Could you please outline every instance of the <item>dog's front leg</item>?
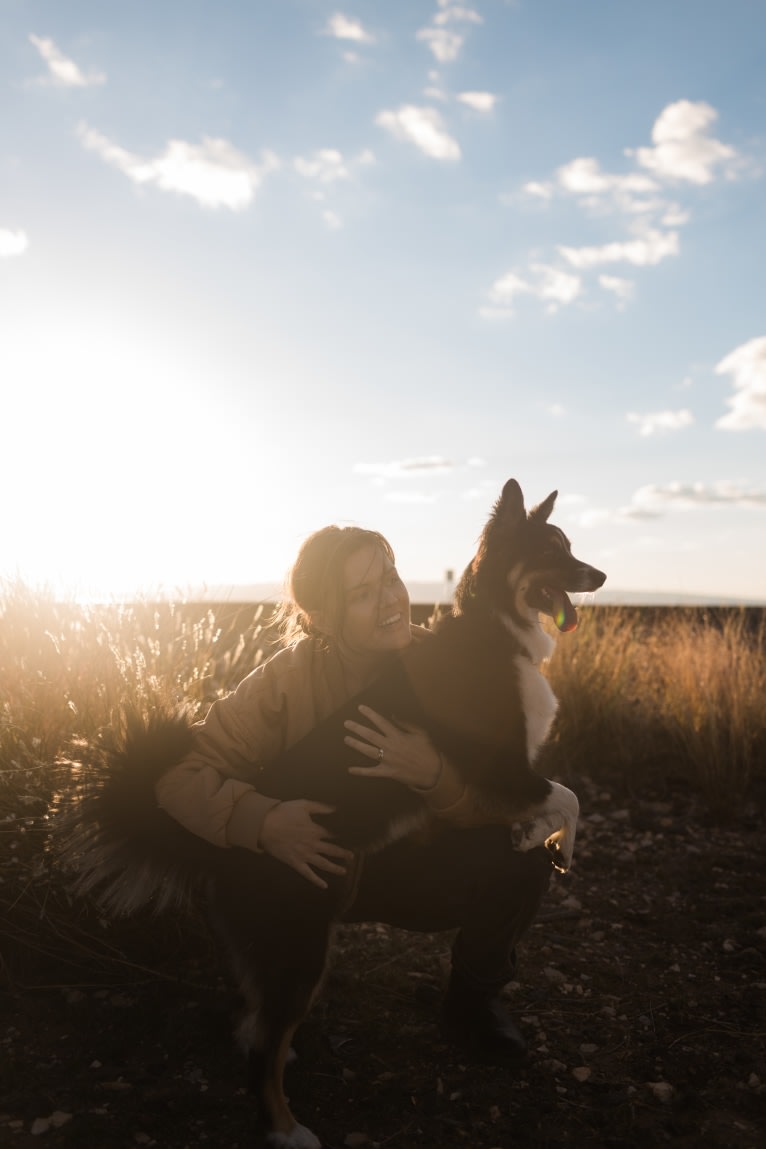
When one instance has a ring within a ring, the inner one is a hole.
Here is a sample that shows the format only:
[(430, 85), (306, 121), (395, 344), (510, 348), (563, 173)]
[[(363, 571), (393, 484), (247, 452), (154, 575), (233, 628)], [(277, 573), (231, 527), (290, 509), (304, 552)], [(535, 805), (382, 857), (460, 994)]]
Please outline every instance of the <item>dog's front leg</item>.
[(574, 792), (559, 783), (551, 782), (551, 792), (540, 806), (530, 812), (523, 821), (515, 823), (513, 827), (515, 845), (520, 851), (525, 852), (537, 846), (545, 846), (552, 852), (554, 866), (562, 872), (569, 869), (572, 861), (579, 808), (579, 802)]

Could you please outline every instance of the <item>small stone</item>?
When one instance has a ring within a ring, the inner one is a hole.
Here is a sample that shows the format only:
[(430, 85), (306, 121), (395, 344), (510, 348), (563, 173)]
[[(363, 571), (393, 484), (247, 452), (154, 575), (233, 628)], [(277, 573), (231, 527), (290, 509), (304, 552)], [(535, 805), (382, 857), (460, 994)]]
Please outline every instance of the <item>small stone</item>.
[(567, 1066), (562, 1062), (556, 1059), (552, 1059), (543, 1063), (543, 1064), (546, 1069), (555, 1074), (566, 1072)]
[(46, 1118), (36, 1118), (33, 1122), (30, 1128), (30, 1132), (32, 1136), (39, 1136), (48, 1132), (50, 1128), (50, 1121)]
[(55, 1128), (60, 1128), (72, 1119), (72, 1114), (62, 1111), (56, 1110), (51, 1115), (49, 1119), (51, 1125)]
[(564, 974), (553, 966), (546, 966), (543, 971), (546, 978), (554, 985), (560, 985), (564, 983), (566, 979)]
[(354, 1132), (347, 1135), (344, 1140), (344, 1145), (349, 1149), (361, 1149), (362, 1146), (369, 1144), (369, 1138), (367, 1134), (363, 1132)]
[(578, 1082), (585, 1082), (591, 1077), (592, 1071), (589, 1067), (583, 1066), (572, 1069), (572, 1075)]
[(674, 1091), (672, 1084), (662, 1081), (657, 1082), (649, 1082), (645, 1083), (647, 1087), (652, 1093), (657, 1100), (664, 1102), (669, 1102), (673, 1095)]

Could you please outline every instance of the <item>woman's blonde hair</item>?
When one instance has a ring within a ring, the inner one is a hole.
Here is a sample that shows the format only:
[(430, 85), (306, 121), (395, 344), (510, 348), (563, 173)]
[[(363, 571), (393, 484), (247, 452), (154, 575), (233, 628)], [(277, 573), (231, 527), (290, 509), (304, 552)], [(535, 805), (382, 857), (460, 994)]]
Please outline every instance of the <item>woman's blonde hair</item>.
[[(326, 640), (328, 636), (338, 632), (343, 622), (345, 603), (343, 576), (346, 560), (363, 546), (372, 545), (381, 549), (391, 561), (395, 561), (393, 549), (383, 535), (375, 531), (353, 526), (343, 527), (332, 525), (320, 529), (306, 538), (286, 579), (284, 599), (276, 617), (283, 646), (291, 646), (308, 635)], [(312, 616), (321, 612), (324, 624), (321, 633), (312, 622)]]

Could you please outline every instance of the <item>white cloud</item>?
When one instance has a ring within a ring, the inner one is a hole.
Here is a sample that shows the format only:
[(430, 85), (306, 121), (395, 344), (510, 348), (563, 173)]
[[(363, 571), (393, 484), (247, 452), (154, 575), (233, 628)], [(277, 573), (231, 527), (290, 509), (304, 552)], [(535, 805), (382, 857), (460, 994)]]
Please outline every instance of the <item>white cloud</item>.
[(99, 155), (105, 162), (116, 168), (138, 185), (153, 184), (162, 190), (190, 196), (203, 206), (212, 208), (225, 207), (233, 211), (241, 211), (250, 206), (265, 174), (278, 166), (277, 158), (268, 153), (259, 167), (224, 139), (205, 137), (199, 146), (180, 140), (170, 140), (163, 153), (155, 158), (146, 159), (129, 152), (85, 124), (78, 126), (78, 136), (83, 146)]
[(634, 155), (641, 166), (655, 173), (659, 178), (672, 182), (683, 181), (701, 185), (711, 183), (720, 167), (728, 175), (734, 174), (739, 157), (735, 149), (710, 136), (710, 130), (718, 117), (717, 111), (707, 103), (681, 100), (664, 108), (652, 128), (653, 146), (626, 151), (628, 155)]
[(450, 3), (446, 0), (438, 0), (438, 10), (434, 15), (430, 26), (420, 29), (416, 34), (417, 40), (426, 43), (434, 56), (440, 63), (451, 63), (458, 57), (465, 41), (465, 35), (448, 25), (464, 23), (482, 24), (483, 20), (480, 14), (474, 9)]
[(103, 85), (106, 81), (106, 75), (102, 73), (96, 73), (84, 74), (75, 62), (63, 55), (53, 40), (30, 34), (28, 39), (37, 49), (40, 55), (47, 65), (49, 72), (44, 82), (57, 86), (68, 87), (85, 87)]
[(441, 88), (434, 86), (430, 86), (423, 89), (423, 96), (427, 99), (433, 101), (438, 101), (446, 104), (450, 98), (446, 91)]
[(632, 518), (656, 517), (668, 510), (686, 511), (702, 508), (736, 507), (741, 508), (766, 508), (766, 491), (758, 491), (739, 482), (725, 480), (709, 485), (700, 482), (684, 483), (677, 481), (664, 485), (649, 484), (638, 489), (634, 494), (630, 505), (621, 512), (625, 517)]
[(731, 375), (735, 394), (725, 401), (732, 410), (716, 422), (716, 427), (726, 430), (766, 429), (766, 335), (751, 340), (737, 347), (716, 365), (716, 373)]
[(424, 457), (392, 461), (380, 463), (359, 463), (354, 466), (355, 473), (369, 475), (383, 479), (394, 479), (420, 477), (425, 473), (431, 474), (444, 473), (454, 469), (454, 465), (451, 461), (440, 456)]
[(530, 181), (523, 186), (524, 193), (534, 198), (538, 198), (548, 201), (552, 199), (555, 193), (554, 185), (549, 182)]
[(337, 182), (351, 179), (357, 168), (374, 165), (376, 161), (374, 154), (367, 148), (352, 159), (346, 159), (338, 149), (324, 148), (317, 150), (307, 157), (296, 157), (292, 164), (295, 170), (304, 178), (320, 185), (330, 185)]
[(441, 63), (449, 63), (454, 61), (459, 55), (465, 39), (463, 35), (447, 28), (440, 28), (430, 27), (419, 30), (416, 35), (417, 39), (425, 42), (428, 46), (437, 60)]
[(459, 144), (449, 135), (439, 112), (434, 108), (410, 105), (404, 105), (394, 111), (388, 110), (381, 111), (376, 118), (376, 123), (388, 131), (397, 138), (413, 143), (426, 155), (439, 160), (459, 160), (461, 155)]
[(461, 22), (479, 24), (483, 24), (483, 19), (476, 9), (454, 4), (449, 0), (437, 0), (439, 11), (434, 15), (433, 22), (437, 25), (444, 25), (451, 22)]
[(655, 265), (670, 256), (678, 254), (680, 249), (678, 233), (674, 231), (664, 232), (654, 229), (647, 229), (643, 234), (634, 239), (610, 242), (606, 244), (575, 248), (566, 246), (559, 246), (558, 251), (571, 265), (579, 269), (591, 268), (606, 263), (625, 262), (638, 266)]
[(556, 174), (558, 184), (563, 190), (581, 196), (616, 194), (641, 194), (654, 193), (658, 186), (656, 182), (642, 173), (615, 174), (603, 171), (595, 157), (580, 157), (559, 168)]
[(605, 290), (615, 295), (618, 301), (618, 307), (624, 307), (627, 302), (633, 298), (635, 288), (635, 284), (630, 280), (621, 277), (602, 274), (598, 278), (599, 285)]
[(337, 39), (350, 41), (362, 44), (371, 44), (375, 42), (375, 37), (367, 31), (359, 20), (339, 12), (335, 12), (329, 19), (324, 29), (324, 33)]
[(485, 113), (491, 112), (494, 108), (497, 98), (495, 94), (484, 91), (467, 91), (458, 94), (457, 100), (475, 111)]
[(496, 318), (509, 317), (513, 314), (513, 306), (517, 297), (527, 295), (535, 297), (548, 304), (547, 310), (552, 314), (562, 306), (570, 304), (582, 293), (582, 282), (580, 277), (554, 267), (540, 263), (532, 263), (529, 269), (533, 278), (524, 278), (515, 271), (510, 272), (495, 281), (488, 294), (491, 308), (482, 310), (481, 314), (486, 318)]
[[(523, 186), (525, 196), (548, 204), (561, 195), (573, 196), (580, 207), (595, 216), (618, 215), (628, 222), (627, 235), (607, 242), (579, 246), (560, 244), (557, 253), (574, 269), (585, 272), (610, 264), (624, 263), (639, 267), (650, 267), (680, 253), (679, 229), (690, 221), (689, 208), (667, 197), (669, 183), (706, 184), (722, 174), (730, 179), (744, 169), (745, 160), (733, 148), (715, 139), (710, 132), (718, 114), (709, 104), (682, 100), (664, 107), (653, 126), (651, 148), (625, 149), (625, 154), (633, 159), (633, 170), (618, 173), (605, 170), (594, 156), (579, 156), (558, 168), (551, 179), (527, 181)], [(619, 276), (599, 276), (599, 286), (615, 295), (621, 308), (625, 306), (633, 295), (633, 283)], [(508, 287), (518, 295), (524, 291), (528, 281), (519, 275)], [(732, 414), (720, 425), (732, 427), (739, 416)], [(503, 197), (505, 202), (515, 203), (512, 197)]]
[(679, 430), (694, 424), (694, 416), (687, 408), (675, 411), (668, 410), (644, 414), (629, 413), (626, 417), (629, 422), (638, 426), (640, 436), (647, 437)]
[(28, 247), (28, 238), (26, 234), (23, 230), (12, 231), (8, 229), (0, 229), (0, 258), (4, 258), (19, 255), (26, 251)]
[[(309, 185), (309, 198), (324, 204), (329, 198), (329, 189), (336, 184), (352, 180), (359, 169), (375, 164), (375, 155), (367, 148), (354, 158), (347, 159), (338, 149), (325, 148), (317, 150), (308, 157), (296, 157), (293, 161), (293, 168)], [(328, 207), (322, 211), (322, 219), (329, 230), (337, 231), (343, 227), (342, 217), (336, 212)]]
[(350, 172), (341, 152), (336, 149), (325, 148), (316, 150), (310, 158), (297, 157), (294, 161), (294, 166), (297, 172), (306, 179), (314, 180), (322, 184), (330, 184), (340, 180), (347, 180), (350, 176)]

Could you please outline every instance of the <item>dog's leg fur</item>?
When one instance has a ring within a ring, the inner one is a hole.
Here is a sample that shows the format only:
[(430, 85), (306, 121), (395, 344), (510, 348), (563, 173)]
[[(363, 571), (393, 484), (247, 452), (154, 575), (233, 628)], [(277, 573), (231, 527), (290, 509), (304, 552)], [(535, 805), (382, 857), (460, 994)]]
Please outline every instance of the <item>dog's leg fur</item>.
[(550, 782), (551, 792), (541, 806), (531, 812), (514, 827), (514, 843), (520, 851), (525, 852), (537, 846), (545, 845), (552, 851), (556, 868), (563, 871), (569, 868), (572, 861), (579, 808), (579, 802), (574, 792), (559, 783)]
[(320, 1142), (310, 1130), (295, 1120), (283, 1091), (283, 1077), (293, 1035), (314, 1003), (324, 974), (332, 927), (344, 890), (343, 882), (331, 879), (326, 890), (315, 887), (283, 863), (270, 857), (237, 850), (224, 850), (209, 892), (212, 923), (224, 940), (247, 1008), (238, 1030), (238, 1038), (248, 1058), (248, 1076), (266, 1132), (266, 1143), (273, 1149), (319, 1149)]

